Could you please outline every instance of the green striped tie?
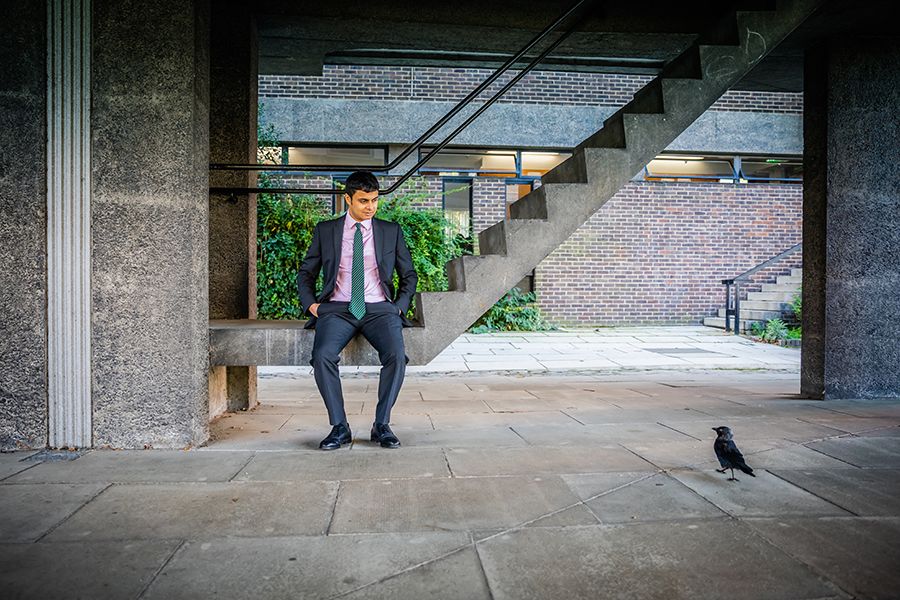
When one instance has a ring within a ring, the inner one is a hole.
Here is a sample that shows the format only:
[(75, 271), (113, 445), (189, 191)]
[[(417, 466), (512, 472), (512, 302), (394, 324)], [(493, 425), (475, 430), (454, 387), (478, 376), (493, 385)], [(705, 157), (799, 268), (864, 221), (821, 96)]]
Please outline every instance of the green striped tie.
[(365, 301), (364, 255), (364, 246), (360, 223), (355, 224), (356, 229), (354, 237), (352, 266), (351, 275), (351, 296), (349, 310), (357, 319), (362, 319), (366, 312)]

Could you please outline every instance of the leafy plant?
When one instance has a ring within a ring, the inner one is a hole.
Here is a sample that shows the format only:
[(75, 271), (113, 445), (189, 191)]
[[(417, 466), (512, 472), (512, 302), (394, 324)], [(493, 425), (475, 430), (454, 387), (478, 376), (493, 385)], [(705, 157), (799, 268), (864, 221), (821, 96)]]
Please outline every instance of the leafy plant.
[(761, 337), (765, 331), (765, 327), (762, 323), (758, 322), (752, 322), (750, 329), (751, 335), (755, 337)]
[(781, 319), (771, 319), (766, 322), (765, 328), (760, 337), (765, 341), (774, 342), (787, 338), (788, 332), (787, 326), (785, 324)]
[(798, 327), (789, 328), (787, 334), (787, 339), (802, 339), (802, 327), (798, 326)]
[(554, 329), (554, 327), (545, 321), (541, 315), (540, 310), (536, 305), (536, 296), (533, 292), (525, 293), (517, 288), (513, 288), (485, 314), (480, 318), (469, 331), (473, 333), (485, 333), (495, 331), (538, 331)]

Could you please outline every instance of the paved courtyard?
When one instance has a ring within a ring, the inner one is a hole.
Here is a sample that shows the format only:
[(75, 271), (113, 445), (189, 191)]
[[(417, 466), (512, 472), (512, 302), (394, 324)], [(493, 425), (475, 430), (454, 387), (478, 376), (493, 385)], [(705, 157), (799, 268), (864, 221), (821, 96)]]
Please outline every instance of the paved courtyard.
[[(305, 369), (262, 371), (257, 410), (219, 418), (208, 446), (188, 451), (93, 451), (67, 461), (46, 453), (0, 454), (0, 586), (4, 598), (456, 598), (460, 599), (653, 598), (900, 598), (900, 402), (886, 400), (817, 402), (798, 399), (797, 350), (748, 346), (744, 354), (795, 360), (767, 368), (705, 365), (648, 365), (590, 370), (583, 367), (504, 373), (443, 369), (410, 374), (394, 412), (393, 427), (404, 445), (398, 450), (381, 449), (367, 440), (375, 406), (377, 379), (369, 372), (348, 373), (343, 385), (355, 443), (339, 451), (323, 452), (315, 448), (328, 429), (324, 408)], [(736, 483), (715, 471), (712, 426), (728, 424), (757, 477), (740, 474)], [(661, 341), (661, 332), (649, 341), (610, 342), (621, 348), (650, 342), (640, 352), (736, 341)]]

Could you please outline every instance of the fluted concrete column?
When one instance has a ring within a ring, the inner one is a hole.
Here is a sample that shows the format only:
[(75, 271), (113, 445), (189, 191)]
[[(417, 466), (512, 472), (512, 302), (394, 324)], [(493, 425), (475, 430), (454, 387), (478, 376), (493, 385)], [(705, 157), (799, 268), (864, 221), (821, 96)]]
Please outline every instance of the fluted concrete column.
[[(228, 0), (216, 3), (216, 9), (211, 16), (210, 85), (210, 162), (221, 163), (256, 163), (256, 140), (258, 59), (255, 25), (246, 2)], [(210, 303), (208, 316), (212, 319), (256, 319), (256, 195), (235, 196), (210, 195), (209, 284)], [(256, 366), (215, 367), (210, 386), (211, 417), (225, 411), (245, 410), (256, 405)], [(212, 171), (210, 175), (212, 185), (246, 187), (256, 185), (256, 173)]]
[(900, 127), (896, 113), (900, 100), (900, 44), (897, 37), (846, 37), (819, 44), (807, 53), (805, 79), (803, 350), (801, 365), (801, 392), (815, 398), (855, 398), (900, 397), (900, 260), (896, 251), (900, 245), (900, 170), (895, 153), (900, 145)]

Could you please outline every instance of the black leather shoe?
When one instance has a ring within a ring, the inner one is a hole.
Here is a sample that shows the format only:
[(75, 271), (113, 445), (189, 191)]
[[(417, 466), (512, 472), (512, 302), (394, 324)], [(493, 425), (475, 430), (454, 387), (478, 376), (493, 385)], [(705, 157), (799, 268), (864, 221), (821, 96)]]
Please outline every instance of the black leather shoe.
[(338, 449), (345, 444), (349, 444), (352, 440), (352, 435), (348, 424), (343, 423), (333, 427), (332, 430), (328, 436), (319, 443), (319, 448), (325, 450), (331, 450)]
[(376, 424), (373, 424), (373, 426), (371, 433), (371, 441), (375, 442), (379, 442), (382, 447), (387, 448), (399, 448), (401, 445), (399, 440), (391, 430), (388, 424)]

